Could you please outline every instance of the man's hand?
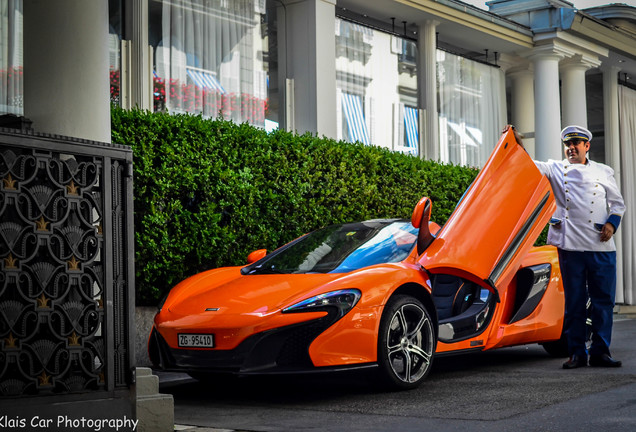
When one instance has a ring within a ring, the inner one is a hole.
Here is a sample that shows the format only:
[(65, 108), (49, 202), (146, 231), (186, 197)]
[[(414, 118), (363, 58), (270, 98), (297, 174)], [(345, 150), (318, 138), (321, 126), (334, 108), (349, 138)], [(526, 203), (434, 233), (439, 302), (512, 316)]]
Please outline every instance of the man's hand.
[(601, 242), (605, 242), (612, 238), (615, 232), (615, 228), (614, 227), (611, 223), (607, 222), (608, 223), (605, 223), (601, 231), (601, 233), (600, 238)]
[(512, 129), (515, 137), (515, 139), (519, 145), (523, 148), (524, 148), (521, 135), (517, 132), (516, 128), (512, 125), (506, 125), (501, 133), (504, 134), (510, 129)]

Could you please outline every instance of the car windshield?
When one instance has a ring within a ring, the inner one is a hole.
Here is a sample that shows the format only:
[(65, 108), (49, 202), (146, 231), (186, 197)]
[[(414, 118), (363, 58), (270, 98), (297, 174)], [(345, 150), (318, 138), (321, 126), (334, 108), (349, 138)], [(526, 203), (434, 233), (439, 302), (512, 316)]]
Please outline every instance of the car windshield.
[(408, 221), (396, 220), (388, 220), (334, 225), (312, 232), (276, 251), (246, 268), (245, 274), (298, 273), (342, 273), (381, 263), (398, 262), (406, 258), (411, 251), (417, 239), (417, 230)]

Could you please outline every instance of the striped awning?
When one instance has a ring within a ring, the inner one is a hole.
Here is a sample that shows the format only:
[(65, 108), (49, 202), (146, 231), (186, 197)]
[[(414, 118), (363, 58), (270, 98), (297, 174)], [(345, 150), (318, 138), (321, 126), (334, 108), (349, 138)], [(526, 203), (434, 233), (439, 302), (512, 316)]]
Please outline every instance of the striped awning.
[(186, 70), (189, 77), (191, 78), (195, 85), (201, 88), (210, 89), (222, 94), (225, 94), (226, 92), (214, 75), (208, 72), (187, 68)]
[(418, 113), (417, 109), (412, 107), (404, 106), (404, 119), (405, 133), (407, 145), (410, 150), (412, 154), (417, 154), (418, 150), (419, 143), (418, 130)]
[(346, 120), (349, 133), (349, 138), (352, 143), (358, 141), (367, 145), (370, 143), (366, 125), (360, 96), (348, 94), (342, 91), (341, 96), (341, 101)]

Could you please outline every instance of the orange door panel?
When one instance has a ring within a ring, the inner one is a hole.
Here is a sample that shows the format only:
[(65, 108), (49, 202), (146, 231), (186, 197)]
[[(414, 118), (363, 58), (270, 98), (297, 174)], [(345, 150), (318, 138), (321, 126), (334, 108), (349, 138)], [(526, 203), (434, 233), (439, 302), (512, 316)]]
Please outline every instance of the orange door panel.
[(495, 292), (510, 282), (523, 257), (527, 253), (556, 208), (552, 191), (548, 180), (541, 174), (528, 154), (515, 140), (513, 131), (509, 130), (500, 140), (488, 161), (435, 239), (419, 258), (420, 264), (432, 273), (448, 273), (469, 279), (489, 287)]

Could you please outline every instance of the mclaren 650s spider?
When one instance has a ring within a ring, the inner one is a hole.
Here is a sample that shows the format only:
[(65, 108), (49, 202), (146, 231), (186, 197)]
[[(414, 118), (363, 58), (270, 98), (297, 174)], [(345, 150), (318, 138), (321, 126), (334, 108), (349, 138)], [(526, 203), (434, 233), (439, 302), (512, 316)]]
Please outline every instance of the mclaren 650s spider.
[(305, 235), (270, 253), (260, 249), (249, 255), (246, 266), (220, 268), (196, 274), (175, 286), (160, 305), (149, 339), (149, 357), (157, 369), (186, 372), (195, 377), (213, 377), (217, 374), (249, 375), (253, 374), (298, 373), (373, 368), (384, 384), (396, 390), (418, 387), (430, 371), (434, 359), (446, 354), (485, 350), (521, 344), (540, 343), (552, 354), (564, 350), (563, 332), (564, 298), (556, 249), (551, 246), (532, 246), (556, 208), (551, 187), (510, 131), (502, 135), (491, 156), (442, 227), (430, 220), (432, 200), (423, 197), (415, 206), (411, 220), (387, 219), (333, 225)]

